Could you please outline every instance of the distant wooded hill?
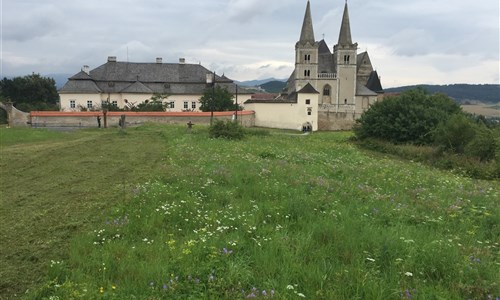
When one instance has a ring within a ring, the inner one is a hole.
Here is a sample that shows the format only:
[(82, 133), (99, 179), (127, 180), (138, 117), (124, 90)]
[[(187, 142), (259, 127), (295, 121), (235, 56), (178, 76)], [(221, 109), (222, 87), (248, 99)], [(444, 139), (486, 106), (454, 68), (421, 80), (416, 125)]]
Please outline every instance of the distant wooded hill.
[(500, 103), (500, 85), (496, 84), (479, 84), (475, 85), (471, 84), (452, 84), (450, 85), (416, 85), (385, 89), (385, 93), (395, 93), (420, 87), (426, 90), (430, 93), (443, 93), (454, 99), (456, 101), (463, 104), (469, 104), (478, 102), (487, 103)]
[[(443, 93), (454, 99), (456, 101), (462, 104), (473, 104), (478, 102), (485, 103), (500, 103), (500, 84), (452, 84), (450, 85), (415, 85), (384, 89), (386, 93), (395, 93), (420, 87), (425, 89), (430, 93)], [(276, 80), (270, 80), (267, 82), (254, 85), (268, 93), (280, 93), (286, 85), (286, 81)]]
[(272, 81), (259, 85), (259, 87), (269, 93), (280, 93), (286, 85), (286, 82), (280, 81)]

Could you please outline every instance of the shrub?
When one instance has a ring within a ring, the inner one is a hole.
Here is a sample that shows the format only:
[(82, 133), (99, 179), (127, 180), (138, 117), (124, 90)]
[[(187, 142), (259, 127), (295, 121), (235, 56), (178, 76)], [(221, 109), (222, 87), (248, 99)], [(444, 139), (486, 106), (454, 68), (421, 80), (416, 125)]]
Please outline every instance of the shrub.
[(399, 96), (395, 97), (389, 97), (371, 106), (361, 117), (357, 122), (354, 131), (357, 137), (361, 139), (370, 137), (383, 139), (395, 143), (401, 143), (428, 144), (432, 143), (432, 137), (431, 133), (438, 125), (442, 120), (446, 120), (452, 115), (461, 111), (460, 107), (448, 97), (442, 94), (429, 95), (424, 89), (417, 89), (404, 92)]
[(464, 151), (465, 155), (478, 158), (482, 161), (486, 161), (490, 160), (495, 159), (496, 149), (497, 148), (496, 141), (491, 130), (484, 128), (478, 128), (474, 137), (465, 147)]
[(453, 114), (447, 121), (443, 122), (437, 126), (433, 133), (434, 142), (445, 149), (453, 151), (455, 153), (463, 153), (466, 145), (472, 141), (474, 137), (477, 130), (475, 124), (463, 114)]
[(213, 124), (209, 127), (209, 133), (210, 137), (215, 138), (236, 139), (238, 140), (244, 138), (244, 129), (239, 123), (227, 120), (225, 121), (219, 120), (215, 120)]

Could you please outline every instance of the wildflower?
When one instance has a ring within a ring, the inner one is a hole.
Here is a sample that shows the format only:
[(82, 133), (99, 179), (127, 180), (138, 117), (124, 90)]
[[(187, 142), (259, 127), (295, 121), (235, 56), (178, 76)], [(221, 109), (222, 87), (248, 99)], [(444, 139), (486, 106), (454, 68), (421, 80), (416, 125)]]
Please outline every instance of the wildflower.
[(114, 285), (112, 285), (112, 289), (115, 290), (116, 290), (116, 286)]
[(365, 259), (369, 261), (371, 262), (375, 262), (375, 259), (369, 257)]
[(405, 272), (404, 276), (405, 275), (409, 277), (412, 277), (413, 275), (413, 273), (409, 272)]
[(168, 285), (167, 284), (163, 284), (163, 288), (164, 290), (168, 289)]
[(100, 293), (104, 293), (104, 287), (100, 287), (99, 290)]
[(301, 293), (296, 294), (300, 297), (305, 298), (306, 296), (302, 293)]
[(287, 289), (289, 290), (293, 290), (295, 288), (291, 285), (287, 285)]

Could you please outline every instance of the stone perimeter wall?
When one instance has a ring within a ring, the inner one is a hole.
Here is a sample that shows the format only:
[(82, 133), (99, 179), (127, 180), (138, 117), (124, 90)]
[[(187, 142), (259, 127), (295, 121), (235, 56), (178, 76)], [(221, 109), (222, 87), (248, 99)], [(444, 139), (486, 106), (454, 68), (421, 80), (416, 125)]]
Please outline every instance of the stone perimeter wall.
[[(186, 124), (189, 122), (196, 124), (210, 124), (211, 112), (179, 112), (175, 113), (163, 112), (107, 112), (106, 117), (107, 127), (118, 127), (121, 115), (125, 115), (125, 126), (133, 126), (151, 122), (154, 123), (179, 124)], [(98, 127), (97, 117), (100, 117), (101, 127), (104, 127), (105, 119), (103, 112), (58, 112), (40, 111), (40, 112), (30, 112), (30, 123), (32, 128), (69, 127), (79, 127), (83, 128)], [(252, 111), (240, 111), (238, 114), (238, 121), (245, 127), (252, 127), (255, 123), (255, 113)], [(232, 120), (234, 112), (214, 112), (214, 119)]]
[(362, 114), (351, 112), (340, 112), (318, 111), (318, 131), (341, 131), (352, 130), (353, 127), (356, 121)]
[(26, 113), (19, 110), (15, 108), (11, 102), (4, 103), (0, 102), (0, 109), (2, 109), (6, 111), (7, 112), (8, 124), (9, 127), (28, 127), (29, 125), (29, 113)]

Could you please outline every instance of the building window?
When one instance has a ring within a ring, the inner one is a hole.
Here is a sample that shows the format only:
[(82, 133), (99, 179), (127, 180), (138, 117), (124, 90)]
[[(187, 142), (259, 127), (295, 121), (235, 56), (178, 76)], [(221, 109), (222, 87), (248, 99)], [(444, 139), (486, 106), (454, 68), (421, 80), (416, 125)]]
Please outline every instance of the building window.
[(349, 64), (350, 60), (350, 55), (344, 55), (344, 64)]
[(112, 106), (117, 107), (118, 106), (118, 102), (115, 100), (114, 100), (111, 102)]
[(184, 109), (188, 109), (189, 108), (188, 105), (188, 101), (184, 101), (183, 105)]
[(310, 99), (306, 99), (305, 101), (306, 105), (309, 105), (310, 103)]
[(308, 111), (308, 115), (312, 115), (312, 112), (310, 111)]
[(323, 96), (330, 96), (330, 86), (328, 85), (326, 85), (323, 90)]
[(76, 108), (76, 101), (74, 100), (70, 100), (70, 108)]
[(305, 54), (304, 57), (305, 62), (308, 63), (309, 63), (311, 59), (311, 55), (309, 54)]
[(347, 99), (345, 99), (344, 102), (344, 104), (347, 104)]
[(304, 77), (309, 77), (310, 75), (310, 70), (304, 70)]
[(88, 100), (87, 103), (87, 108), (90, 109), (93, 107), (93, 104), (91, 100)]
[(194, 100), (191, 104), (191, 108), (194, 109), (196, 109), (196, 103)]
[(172, 101), (167, 104), (167, 108), (171, 108), (171, 109), (175, 108), (175, 103), (176, 102)]

